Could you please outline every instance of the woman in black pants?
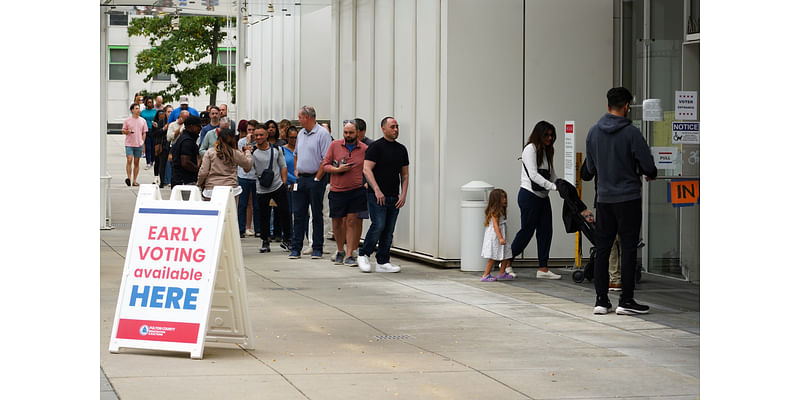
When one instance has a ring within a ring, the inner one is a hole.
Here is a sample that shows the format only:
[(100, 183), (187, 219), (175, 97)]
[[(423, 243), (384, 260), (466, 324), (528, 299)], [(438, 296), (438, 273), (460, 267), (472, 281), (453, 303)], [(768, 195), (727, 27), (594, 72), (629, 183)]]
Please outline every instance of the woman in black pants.
[(159, 187), (162, 188), (168, 183), (165, 176), (167, 160), (169, 149), (169, 141), (166, 140), (166, 136), (167, 114), (162, 110), (158, 110), (152, 123), (152, 128), (149, 134), (152, 138), (155, 160), (155, 175), (159, 177)]
[(538, 251), (538, 258), (539, 268), (536, 275), (537, 279), (561, 279), (560, 275), (549, 271), (548, 266), (549, 252), (552, 239), (552, 211), (548, 192), (558, 190), (553, 182), (557, 179), (553, 165), (554, 143), (556, 139), (555, 127), (547, 121), (539, 121), (530, 135), (522, 153), (521, 183), (517, 199), (520, 209), (521, 227), (511, 244), (512, 254), (512, 262), (517, 255), (521, 254), (532, 238), (535, 232)]

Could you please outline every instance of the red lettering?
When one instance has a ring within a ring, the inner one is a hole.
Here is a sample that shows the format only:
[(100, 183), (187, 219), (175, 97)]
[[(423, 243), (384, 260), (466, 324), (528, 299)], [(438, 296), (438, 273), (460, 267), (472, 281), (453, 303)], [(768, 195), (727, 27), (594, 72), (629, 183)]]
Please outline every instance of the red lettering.
[(198, 281), (202, 279), (202, 272), (198, 271), (194, 273), (194, 280), (198, 280)]
[(157, 240), (166, 239), (164, 240), (169, 240), (167, 227), (162, 227), (159, 234), (157, 238)]
[(171, 236), (169, 240), (180, 240), (181, 227), (173, 227)]
[(150, 226), (149, 230), (148, 239), (149, 240), (153, 240), (155, 239), (154, 234), (155, 236), (155, 230), (158, 228), (155, 226)]
[(193, 242), (194, 241), (196, 242), (199, 235), (202, 229), (203, 228), (196, 228), (196, 230), (193, 226), (191, 229), (194, 236)]
[(149, 246), (145, 248), (144, 252), (142, 252), (142, 246), (139, 246), (140, 259), (143, 260), (144, 260), (147, 255), (148, 255), (150, 248)]
[(196, 249), (194, 252), (193, 257), (193, 261), (199, 263), (204, 261), (205, 257), (205, 253), (204, 249)]

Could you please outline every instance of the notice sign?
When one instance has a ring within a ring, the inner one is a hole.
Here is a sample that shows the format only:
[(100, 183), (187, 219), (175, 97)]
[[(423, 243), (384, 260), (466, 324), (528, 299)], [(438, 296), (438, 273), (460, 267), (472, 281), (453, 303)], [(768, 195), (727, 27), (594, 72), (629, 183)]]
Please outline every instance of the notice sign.
[(672, 144), (699, 144), (700, 142), (699, 136), (700, 132), (699, 126), (699, 122), (678, 122), (672, 121)]
[[(226, 204), (204, 201), (164, 201), (153, 197), (159, 198), (157, 185), (142, 185), (134, 214), (120, 290), (111, 345), (112, 352), (120, 347), (128, 347), (191, 352), (193, 358), (201, 357), (216, 274)], [(148, 190), (157, 192), (154, 197)]]
[(675, 169), (677, 165), (678, 157), (678, 151), (676, 147), (652, 147), (651, 151), (655, 164), (658, 169)]
[(675, 91), (675, 119), (680, 120), (697, 120), (697, 91)]
[(674, 207), (691, 206), (699, 202), (699, 180), (673, 180), (669, 182), (668, 203), (672, 203)]
[(565, 148), (564, 159), (564, 177), (563, 179), (569, 182), (573, 185), (575, 185), (576, 166), (575, 161), (575, 121), (565, 121), (564, 150)]

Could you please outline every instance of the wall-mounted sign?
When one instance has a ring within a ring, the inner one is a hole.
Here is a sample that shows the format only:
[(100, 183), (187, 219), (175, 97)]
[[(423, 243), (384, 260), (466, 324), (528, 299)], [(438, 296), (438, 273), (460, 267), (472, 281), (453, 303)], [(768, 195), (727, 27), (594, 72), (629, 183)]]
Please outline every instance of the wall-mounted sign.
[(658, 169), (674, 169), (677, 167), (678, 157), (678, 151), (676, 147), (652, 147), (651, 150), (655, 164)]
[(660, 99), (647, 99), (643, 101), (643, 121), (663, 121), (663, 110)]
[(575, 185), (575, 172), (576, 168), (575, 161), (575, 121), (565, 121), (564, 136), (564, 179), (574, 185)]
[(669, 184), (668, 197), (668, 203), (672, 204), (675, 207), (691, 206), (699, 202), (699, 180), (678, 180), (672, 179)]
[(697, 91), (675, 91), (675, 120), (697, 120)]
[(700, 122), (678, 122), (672, 121), (672, 144), (700, 144), (699, 136), (700, 132), (699, 126)]

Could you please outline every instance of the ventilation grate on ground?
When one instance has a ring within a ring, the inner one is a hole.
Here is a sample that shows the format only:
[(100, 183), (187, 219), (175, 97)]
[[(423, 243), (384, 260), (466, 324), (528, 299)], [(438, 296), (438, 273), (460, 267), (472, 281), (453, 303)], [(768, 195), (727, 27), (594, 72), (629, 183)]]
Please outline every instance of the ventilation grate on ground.
[(377, 335), (379, 336), (375, 336), (375, 339), (380, 341), (381, 340), (405, 340), (411, 338), (411, 336), (409, 335)]
[(132, 223), (111, 223), (110, 225), (116, 228), (130, 228), (132, 225)]

